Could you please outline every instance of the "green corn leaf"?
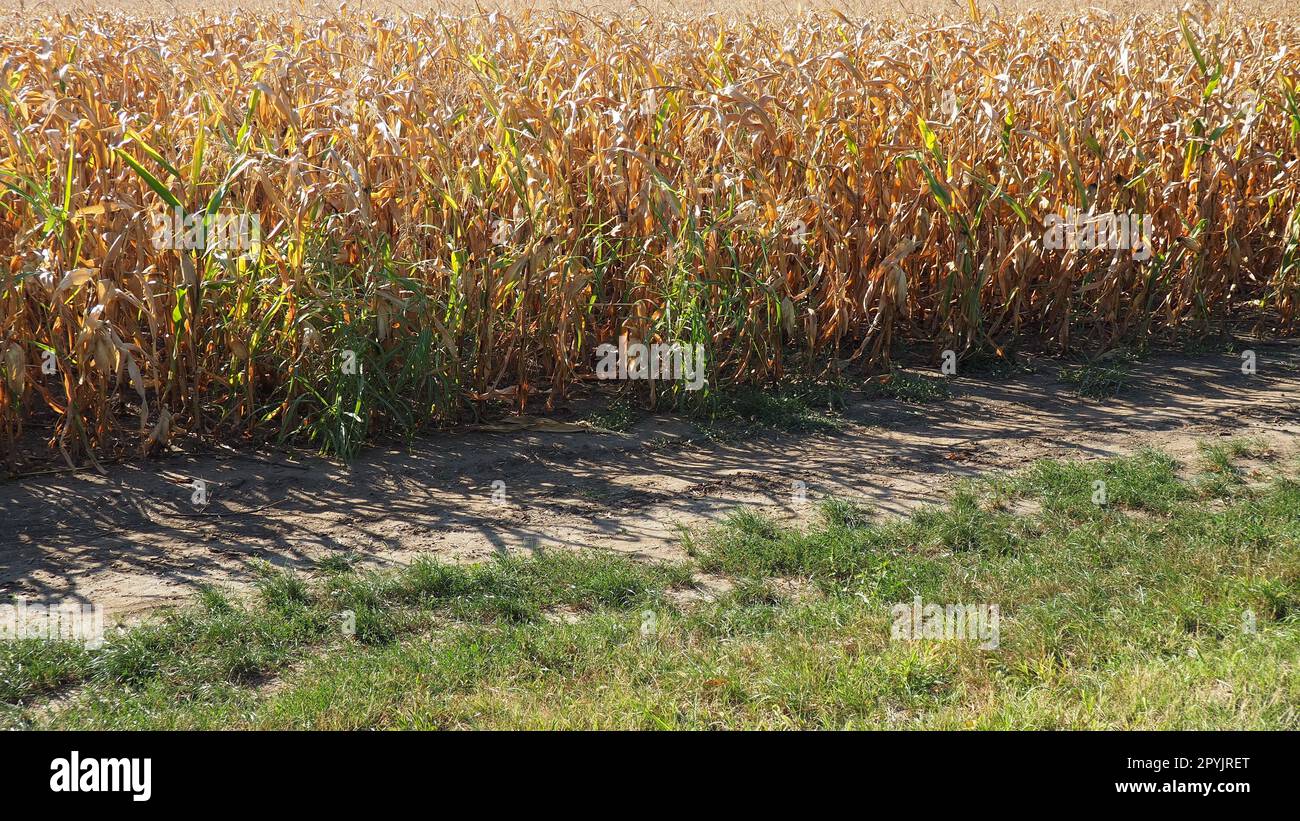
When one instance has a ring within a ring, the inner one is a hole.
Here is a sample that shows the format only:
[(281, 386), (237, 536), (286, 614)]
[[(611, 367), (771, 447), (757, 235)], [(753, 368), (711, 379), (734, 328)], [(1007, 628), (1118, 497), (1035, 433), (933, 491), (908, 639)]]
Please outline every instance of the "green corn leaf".
[(120, 148), (115, 148), (115, 153), (123, 159), (146, 183), (150, 187), (166, 202), (174, 208), (183, 208), (180, 200), (160, 181), (138, 161)]

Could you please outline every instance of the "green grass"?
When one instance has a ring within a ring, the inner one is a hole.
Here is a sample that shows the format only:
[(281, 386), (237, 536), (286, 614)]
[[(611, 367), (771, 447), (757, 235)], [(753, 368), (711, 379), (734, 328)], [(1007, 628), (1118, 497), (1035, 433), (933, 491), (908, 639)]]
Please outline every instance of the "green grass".
[(1198, 481), (1202, 493), (1217, 496), (1228, 496), (1245, 483), (1245, 477), (1236, 462), (1242, 459), (1267, 460), (1274, 456), (1268, 447), (1260, 441), (1240, 438), (1233, 438), (1220, 443), (1197, 443), (1204, 472)]
[(912, 404), (926, 404), (947, 399), (951, 394), (947, 381), (941, 377), (930, 376), (893, 367), (888, 374), (870, 381), (867, 386), (867, 398), (890, 398)]
[(1037, 369), (1011, 351), (977, 349), (961, 359), (958, 373), (965, 376), (978, 376), (984, 379), (1005, 380), (1035, 373)]
[(599, 429), (616, 432), (625, 432), (631, 429), (645, 414), (636, 407), (626, 395), (618, 395), (604, 406), (586, 416), (585, 420)]
[(1007, 484), (1012, 491), (1038, 499), (1047, 511), (1061, 514), (1069, 521), (1083, 521), (1096, 514), (1098, 482), (1104, 485), (1104, 507), (1165, 514), (1177, 504), (1193, 498), (1193, 489), (1178, 480), (1176, 461), (1159, 451), (1145, 449), (1132, 457), (1088, 462), (1043, 461), (1035, 464)]
[(86, 674), (90, 653), (80, 643), (28, 639), (0, 641), (0, 694), (0, 702), (11, 704), (58, 688), (66, 683), (78, 680)]
[(712, 438), (724, 439), (748, 434), (756, 428), (797, 433), (831, 432), (843, 429), (848, 422), (840, 414), (844, 407), (845, 387), (841, 384), (810, 381), (790, 381), (766, 388), (743, 386), (711, 393), (706, 402), (694, 414), (696, 427)]
[(1062, 382), (1073, 386), (1079, 395), (1094, 399), (1107, 399), (1119, 396), (1130, 386), (1133, 378), (1132, 365), (1141, 359), (1141, 354), (1131, 349), (1120, 348), (1086, 363), (1062, 368), (1059, 375)]
[[(747, 435), (755, 429), (802, 433), (836, 431), (848, 424), (840, 414), (844, 407), (846, 387), (841, 384), (802, 379), (786, 381), (764, 387), (742, 386), (704, 391), (697, 397), (678, 397), (674, 407), (686, 414), (699, 432), (711, 439), (725, 440)], [(606, 431), (626, 432), (647, 415), (647, 411), (632, 392), (624, 391), (615, 395), (599, 408), (587, 414), (584, 419), (596, 427)]]
[[(1198, 476), (1157, 451), (1092, 462), (1040, 462), (1017, 474), (961, 484), (947, 503), (893, 519), (841, 500), (823, 501), (818, 519), (805, 529), (784, 526), (746, 509), (689, 540), (690, 564), (646, 566), (608, 553), (549, 553), (467, 567), (420, 561), (400, 571), (359, 572), (351, 561), (329, 561), (308, 579), (265, 568), (256, 596), (242, 602), (207, 590), (193, 606), (109, 639), (96, 651), (65, 643), (19, 642), (0, 646), (0, 724), (37, 727), (234, 728), (1269, 728), (1300, 729), (1300, 498), (1300, 483), (1277, 463), (1270, 479), (1222, 486), (1203, 479), (1261, 451), (1234, 441), (1207, 447)], [(995, 603), (1001, 612), (999, 648), (983, 651), (975, 641), (891, 640), (891, 607), (920, 597), (927, 603)], [(690, 604), (675, 595), (700, 571), (727, 576), (734, 586), (718, 599)], [(1106, 504), (1093, 502), (1096, 481), (1106, 483)], [(355, 634), (341, 630), (351, 612)]]

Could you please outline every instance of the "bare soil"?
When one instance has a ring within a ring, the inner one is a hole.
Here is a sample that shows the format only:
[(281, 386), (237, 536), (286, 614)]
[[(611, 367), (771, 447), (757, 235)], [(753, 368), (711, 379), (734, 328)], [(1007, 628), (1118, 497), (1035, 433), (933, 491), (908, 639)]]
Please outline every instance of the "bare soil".
[[(1300, 343), (1255, 346), (1259, 373), (1243, 376), (1236, 355), (1156, 356), (1135, 366), (1131, 385), (1113, 400), (1086, 400), (1058, 380), (1058, 365), (1044, 362), (1036, 373), (1005, 379), (962, 375), (951, 380), (953, 398), (923, 406), (851, 396), (843, 431), (810, 435), (754, 431), (724, 442), (709, 441), (686, 420), (653, 416), (623, 435), (535, 419), (502, 432), (470, 431), (421, 439), (410, 447), (370, 448), (349, 464), (301, 453), (218, 450), (112, 465), (105, 476), (90, 472), (48, 474), (0, 482), (0, 602), (17, 595), (44, 604), (68, 599), (101, 604), (110, 616), (130, 621), (154, 608), (185, 600), (203, 583), (243, 590), (256, 578), (251, 559), (307, 570), (329, 555), (352, 552), (368, 565), (404, 564), (423, 554), (450, 561), (480, 561), (502, 553), (564, 548), (609, 549), (647, 560), (682, 559), (679, 527), (698, 527), (746, 504), (788, 521), (809, 516), (817, 499), (833, 495), (864, 501), (889, 514), (940, 499), (957, 478), (1018, 468), (1040, 458), (1101, 458), (1156, 445), (1191, 464), (1198, 442), (1232, 436), (1262, 439), (1282, 458), (1294, 459), (1300, 450)], [(206, 481), (210, 501), (201, 509), (190, 502), (193, 479)], [(807, 502), (800, 504), (791, 491), (796, 480), (806, 483)], [(505, 502), (492, 492), (495, 480), (504, 482)]]

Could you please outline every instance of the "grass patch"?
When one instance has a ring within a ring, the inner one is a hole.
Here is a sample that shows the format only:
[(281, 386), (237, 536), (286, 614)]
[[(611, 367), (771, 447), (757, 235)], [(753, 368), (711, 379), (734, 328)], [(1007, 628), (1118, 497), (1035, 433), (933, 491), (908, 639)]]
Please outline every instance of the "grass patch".
[(1242, 459), (1265, 460), (1272, 459), (1274, 455), (1265, 443), (1255, 439), (1233, 438), (1223, 442), (1214, 443), (1202, 442), (1197, 444), (1203, 472), (1198, 481), (1197, 488), (1204, 496), (1220, 498), (1233, 494), (1244, 484), (1246, 478), (1242, 470), (1236, 463)]
[[(889, 519), (842, 499), (823, 502), (818, 520), (805, 529), (787, 527), (746, 509), (689, 541), (694, 564), (646, 566), (616, 555), (553, 553), (463, 567), (424, 560), (398, 571), (359, 572), (352, 563), (334, 563), (310, 580), (266, 569), (256, 596), (244, 604), (207, 590), (193, 606), (108, 640), (99, 650), (56, 644), (9, 642), (0, 653), (1, 722), (39, 727), (448, 728), (1299, 728), (1300, 674), (1291, 662), (1300, 650), (1300, 485), (1292, 475), (1240, 487), (1220, 505), (1209, 506), (1168, 455), (1147, 451), (1126, 458), (1087, 462), (1040, 462), (1019, 474), (960, 484), (947, 503)], [(998, 605), (1001, 616), (998, 649), (980, 649), (978, 641), (891, 639), (892, 607), (919, 597), (926, 603)], [(694, 568), (729, 575), (731, 591), (688, 608), (668, 593), (689, 584)], [(1228, 466), (1253, 452), (1247, 446), (1221, 443)], [(66, 693), (58, 710), (41, 709), (56, 690)], [(1095, 481), (1107, 485), (1106, 503), (1092, 501)], [(355, 635), (341, 632), (345, 612), (355, 616)], [(1207, 448), (1207, 463), (1222, 467), (1219, 449)], [(576, 618), (545, 618), (558, 607)]]
[(0, 641), (0, 702), (14, 704), (53, 692), (85, 675), (90, 653), (80, 642), (47, 641), (42, 639), (25, 639)]
[(585, 420), (599, 429), (616, 432), (625, 432), (631, 429), (645, 414), (625, 395), (618, 395), (605, 406), (587, 415)]
[[(709, 438), (723, 440), (734, 438), (756, 428), (786, 432), (829, 432), (842, 429), (847, 422), (840, 414), (844, 407), (845, 387), (838, 383), (809, 380), (790, 380), (775, 385), (763, 386), (740, 386), (702, 392), (697, 396), (682, 396), (671, 406), (688, 415), (698, 430)], [(621, 393), (601, 408), (584, 416), (585, 420), (600, 429), (625, 433), (648, 414), (631, 394)]]
[(840, 413), (844, 406), (844, 387), (837, 383), (806, 381), (791, 381), (767, 388), (747, 386), (712, 393), (697, 415), (696, 424), (707, 435), (724, 438), (757, 428), (799, 433), (830, 432), (842, 429), (847, 423)]
[(868, 399), (889, 398), (912, 404), (925, 404), (944, 400), (952, 395), (945, 378), (912, 372), (892, 366), (890, 372), (868, 382), (866, 392)]
[(1129, 362), (1122, 360), (1098, 361), (1063, 368), (1060, 372), (1061, 381), (1074, 387), (1079, 395), (1094, 399), (1107, 399), (1116, 397), (1130, 386), (1132, 378), (1132, 368)]
[(1179, 480), (1177, 462), (1162, 452), (1148, 449), (1129, 457), (1086, 462), (1045, 460), (1037, 462), (1009, 483), (1011, 491), (1040, 500), (1046, 509), (1074, 521), (1092, 518), (1101, 510), (1115, 508), (1159, 514), (1169, 513), (1174, 505), (1194, 497), (1193, 491)]
[(1035, 373), (1037, 369), (1024, 361), (1014, 353), (1007, 351), (976, 349), (961, 359), (957, 373), (968, 376), (975, 376), (986, 379), (1002, 380)]

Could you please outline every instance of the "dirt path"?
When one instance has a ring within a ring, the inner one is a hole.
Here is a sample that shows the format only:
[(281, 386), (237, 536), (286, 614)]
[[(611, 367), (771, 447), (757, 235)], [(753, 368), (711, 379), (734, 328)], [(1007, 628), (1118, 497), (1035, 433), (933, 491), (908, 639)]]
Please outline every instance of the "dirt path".
[[(1057, 380), (1055, 365), (1005, 381), (958, 377), (951, 400), (913, 407), (893, 400), (852, 400), (845, 415), (856, 423), (839, 433), (808, 435), (765, 433), (727, 444), (709, 444), (680, 419), (648, 418), (630, 434), (528, 430), (506, 433), (470, 432), (421, 440), (409, 449), (371, 449), (349, 465), (307, 456), (226, 452), (117, 465), (105, 476), (89, 473), (54, 475), (0, 483), (0, 602), (19, 594), (36, 603), (72, 599), (100, 603), (111, 616), (129, 617), (188, 597), (202, 582), (237, 587), (250, 583), (252, 558), (303, 568), (334, 552), (354, 551), (373, 563), (407, 562), (424, 553), (459, 561), (482, 560), (497, 553), (559, 546), (608, 548), (644, 558), (681, 558), (677, 526), (695, 526), (749, 503), (783, 518), (800, 518), (813, 509), (793, 499), (792, 482), (805, 482), (809, 502), (830, 494), (869, 501), (894, 514), (937, 499), (957, 477), (1017, 468), (1041, 457), (1102, 457), (1154, 444), (1180, 457), (1194, 457), (1197, 441), (1226, 435), (1264, 438), (1288, 458), (1300, 451), (1300, 344), (1257, 346), (1259, 374), (1245, 377), (1235, 356), (1156, 357), (1135, 367), (1133, 383), (1117, 400), (1082, 400)], [(210, 502), (200, 511), (191, 501), (193, 479), (205, 480)]]

